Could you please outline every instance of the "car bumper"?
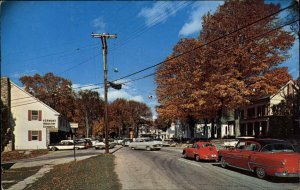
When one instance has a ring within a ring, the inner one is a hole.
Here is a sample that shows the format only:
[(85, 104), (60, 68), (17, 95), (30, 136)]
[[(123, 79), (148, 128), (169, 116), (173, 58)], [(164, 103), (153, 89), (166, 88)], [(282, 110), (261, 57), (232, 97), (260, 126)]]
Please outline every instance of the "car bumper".
[(277, 172), (276, 171), (275, 176), (280, 177), (300, 177), (300, 174), (299, 173), (295, 173), (281, 172)]

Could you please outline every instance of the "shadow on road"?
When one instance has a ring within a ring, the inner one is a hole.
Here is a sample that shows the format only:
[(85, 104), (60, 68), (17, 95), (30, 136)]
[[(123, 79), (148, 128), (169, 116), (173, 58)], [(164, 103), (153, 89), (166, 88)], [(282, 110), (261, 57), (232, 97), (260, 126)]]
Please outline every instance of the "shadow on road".
[[(300, 182), (300, 178), (284, 178), (274, 177), (270, 176), (270, 177), (264, 180), (274, 183), (298, 183)], [(241, 174), (250, 176), (255, 177), (254, 173), (253, 173), (249, 171), (240, 170), (236, 168), (228, 167), (227, 168), (223, 168), (224, 170), (228, 170), (236, 172)], [(212, 164), (213, 166), (222, 168), (220, 163), (215, 163), (217, 164)]]

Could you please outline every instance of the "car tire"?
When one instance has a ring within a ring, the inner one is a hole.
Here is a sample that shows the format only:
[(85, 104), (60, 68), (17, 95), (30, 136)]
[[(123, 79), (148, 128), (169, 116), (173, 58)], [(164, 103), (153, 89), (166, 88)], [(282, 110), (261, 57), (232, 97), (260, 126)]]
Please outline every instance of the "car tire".
[(56, 147), (52, 147), (51, 149), (52, 151), (56, 151), (58, 149)]
[(264, 168), (261, 168), (259, 167), (255, 169), (256, 176), (260, 179), (266, 179), (267, 177), (267, 175)]
[(195, 161), (199, 162), (200, 160), (200, 156), (199, 155), (195, 155)]
[(221, 165), (221, 167), (226, 168), (227, 166), (227, 164), (224, 158), (225, 157), (221, 157), (220, 161)]
[(151, 151), (151, 149), (149, 146), (147, 147), (146, 148), (147, 151)]
[(75, 147), (75, 150), (78, 150), (79, 148), (80, 147)]

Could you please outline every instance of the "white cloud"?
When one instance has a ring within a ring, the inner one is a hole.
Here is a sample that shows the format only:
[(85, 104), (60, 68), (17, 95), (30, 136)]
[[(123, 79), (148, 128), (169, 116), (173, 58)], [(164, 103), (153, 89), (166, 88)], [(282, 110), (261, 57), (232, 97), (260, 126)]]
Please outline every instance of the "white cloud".
[(36, 72), (37, 74), (37, 70), (26, 70), (24, 71), (19, 73), (17, 72), (14, 73), (9, 77), (17, 79), (21, 78), (21, 77), (26, 75), (31, 76), (35, 74)]
[(91, 84), (82, 85), (80, 84), (72, 84), (72, 88), (77, 92), (81, 90), (88, 90), (99, 91), (100, 88), (102, 88), (102, 86)]
[(179, 35), (183, 36), (187, 36), (195, 33), (200, 31), (202, 27), (201, 23), (202, 21), (201, 19), (203, 15), (207, 14), (208, 11), (215, 11), (218, 6), (224, 3), (223, 1), (202, 1), (195, 3), (194, 6), (193, 5), (192, 10), (188, 20), (183, 26), (179, 32)]
[(187, 5), (187, 2), (181, 2), (183, 1), (178, 2), (164, 1), (159, 1), (155, 3), (154, 3), (152, 7), (150, 8), (144, 8), (139, 12), (138, 16), (146, 18), (145, 19), (146, 26), (150, 27), (158, 23), (163, 23), (171, 16), (177, 15), (176, 14), (176, 13)]
[(123, 98), (129, 100), (134, 100), (140, 102), (144, 102), (144, 100), (142, 96), (140, 95), (134, 95), (132, 94), (128, 91), (124, 89), (125, 90), (119, 90), (109, 89), (108, 94), (108, 101), (111, 102), (117, 99), (118, 98)]
[(103, 17), (99, 16), (101, 17), (96, 18), (92, 21), (92, 25), (96, 30), (97, 33), (104, 33), (105, 31), (106, 23), (104, 21)]

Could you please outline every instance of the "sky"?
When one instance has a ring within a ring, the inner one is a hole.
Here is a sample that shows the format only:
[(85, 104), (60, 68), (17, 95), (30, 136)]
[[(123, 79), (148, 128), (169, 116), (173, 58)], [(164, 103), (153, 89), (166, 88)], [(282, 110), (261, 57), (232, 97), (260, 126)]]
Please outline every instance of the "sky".
[[(201, 17), (209, 11), (214, 12), (224, 1), (130, 1), (73, 1), (34, 1), (6, 2), (1, 4), (1, 76), (5, 76), (18, 85), (22, 86), (19, 80), (20, 76), (38, 74), (43, 75), (50, 72), (72, 81), (74, 90), (85, 89), (91, 89), (98, 90), (103, 97), (103, 69), (102, 46), (100, 39), (91, 37), (92, 33), (102, 33), (117, 34), (117, 39), (107, 39), (108, 51), (108, 80), (112, 81), (161, 62), (172, 52), (172, 47), (182, 38), (197, 38), (201, 29)], [(155, 72), (155, 68), (153, 68), (121, 80), (121, 82), (130, 81), (122, 86), (122, 90), (109, 89), (108, 98), (110, 102), (118, 98), (122, 98), (144, 102), (152, 109), (154, 116), (156, 116), (155, 107), (158, 103), (155, 94), (156, 85), (153, 76), (145, 77)], [(297, 40), (290, 51), (291, 57), (281, 65), (287, 67), (295, 80), (299, 74), (299, 40)], [(288, 5), (288, 1), (275, 1), (284, 7)], [(90, 85), (84, 88), (79, 87)], [(100, 89), (93, 88), (100, 87)]]

